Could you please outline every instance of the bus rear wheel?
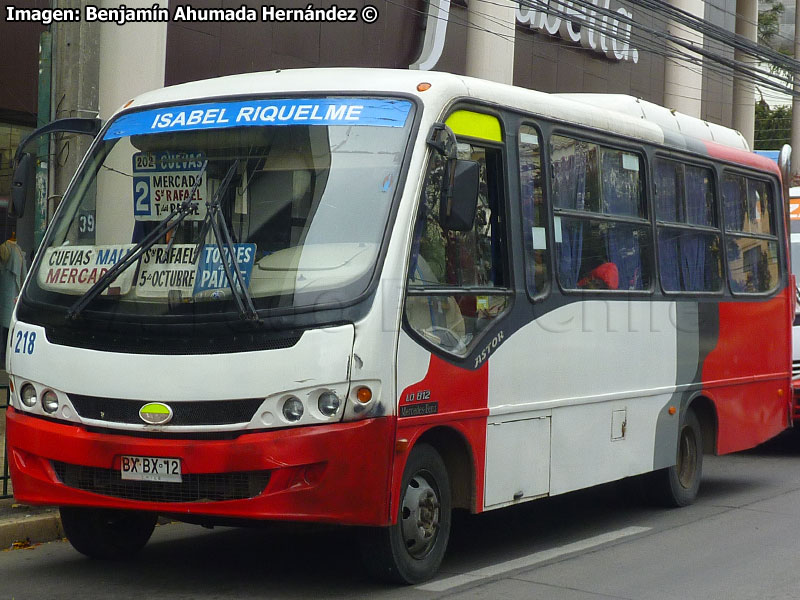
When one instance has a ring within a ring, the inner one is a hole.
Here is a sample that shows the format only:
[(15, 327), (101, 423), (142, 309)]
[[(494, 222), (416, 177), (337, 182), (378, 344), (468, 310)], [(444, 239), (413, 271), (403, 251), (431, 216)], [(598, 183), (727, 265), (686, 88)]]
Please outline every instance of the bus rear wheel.
[(88, 557), (98, 559), (121, 559), (131, 557), (142, 549), (151, 537), (157, 521), (157, 515), (153, 513), (105, 509), (99, 509), (72, 507), (61, 507), (60, 512), (62, 524), (66, 537), (74, 548)]
[(403, 477), (397, 522), (390, 527), (369, 529), (363, 532), (361, 543), (362, 557), (369, 572), (376, 578), (396, 583), (413, 584), (430, 579), (437, 572), (445, 553), (448, 542), (451, 523), (451, 494), (448, 474), (442, 458), (434, 448), (424, 443), (414, 448), (408, 460)]
[(653, 500), (662, 505), (673, 507), (681, 507), (693, 504), (698, 494), (702, 476), (703, 452), (703, 443), (701, 426), (695, 412), (689, 409), (685, 414), (679, 429), (676, 464), (671, 467), (657, 471), (651, 474), (650, 494)]

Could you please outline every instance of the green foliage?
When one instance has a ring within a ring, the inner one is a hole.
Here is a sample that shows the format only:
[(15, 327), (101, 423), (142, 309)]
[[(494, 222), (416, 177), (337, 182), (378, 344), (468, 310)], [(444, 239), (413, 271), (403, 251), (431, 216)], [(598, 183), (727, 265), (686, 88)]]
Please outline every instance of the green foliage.
[(778, 106), (773, 109), (762, 100), (755, 104), (755, 122), (754, 145), (755, 149), (764, 150), (780, 150), (784, 144), (790, 144), (791, 128), (792, 110), (791, 106)]
[(783, 4), (777, 0), (760, 0), (760, 5), (770, 7), (759, 11), (757, 29), (757, 40), (759, 44), (775, 48), (776, 37), (779, 32), (779, 17), (784, 13), (785, 9)]

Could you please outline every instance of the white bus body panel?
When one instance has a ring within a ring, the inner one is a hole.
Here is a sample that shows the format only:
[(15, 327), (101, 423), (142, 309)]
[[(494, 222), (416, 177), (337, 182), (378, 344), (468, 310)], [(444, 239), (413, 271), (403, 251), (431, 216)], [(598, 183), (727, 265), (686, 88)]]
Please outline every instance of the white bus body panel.
[[(485, 508), (511, 503), (517, 493), (529, 488), (533, 482), (524, 479), (549, 464), (549, 485), (544, 487), (545, 477), (537, 476), (536, 495), (547, 493), (554, 495), (650, 471), (654, 468), (657, 420), (676, 388), (678, 344), (674, 303), (595, 301), (570, 303), (518, 330), (497, 349), (489, 361), (489, 430), (487, 440)], [(530, 465), (510, 479), (493, 473), (500, 454), (505, 454), (506, 476), (511, 461)], [(541, 410), (541, 421), (523, 422), (534, 410)], [(524, 449), (524, 456), (514, 455), (511, 449)]]
[[(299, 397), (321, 387), (332, 389), (343, 397), (347, 396), (349, 371), (354, 338), (354, 326), (346, 325), (306, 331), (294, 347), (228, 354), (172, 355), (132, 354), (105, 352), (52, 344), (47, 340), (44, 328), (17, 322), (12, 332), (35, 332), (36, 338), (33, 354), (11, 352), (8, 362), (18, 387), (25, 380), (63, 393), (113, 398), (169, 402), (241, 399), (265, 397), (265, 404), (257, 411), (247, 429), (261, 429), (272, 426), (281, 426), (278, 404), (284, 394), (291, 393)], [(68, 420), (82, 422), (74, 409), (64, 402), (71, 415)], [(144, 429), (148, 426), (115, 424), (117, 428)], [(216, 428), (204, 426), (203, 431)], [(216, 429), (231, 429), (219, 425)], [(239, 424), (233, 429), (244, 429)]]

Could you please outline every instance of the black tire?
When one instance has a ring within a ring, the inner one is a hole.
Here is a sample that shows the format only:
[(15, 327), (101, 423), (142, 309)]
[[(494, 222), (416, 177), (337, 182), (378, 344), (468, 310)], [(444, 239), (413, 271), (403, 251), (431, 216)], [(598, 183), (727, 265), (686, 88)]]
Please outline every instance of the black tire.
[(702, 432), (698, 418), (692, 410), (687, 410), (679, 428), (676, 464), (671, 467), (657, 471), (651, 474), (647, 491), (651, 499), (657, 504), (672, 507), (681, 507), (690, 505), (695, 501), (698, 494), (702, 478), (703, 448)]
[(116, 510), (69, 507), (60, 507), (62, 525), (67, 538), (74, 548), (90, 558), (114, 560), (128, 558), (134, 555), (143, 548), (151, 536), (157, 522), (157, 514), (152, 513)]
[(395, 583), (412, 584), (428, 580), (436, 574), (446, 551), (451, 525), (451, 492), (448, 474), (442, 458), (433, 447), (423, 443), (413, 449), (404, 470), (396, 525), (388, 527), (366, 529), (362, 532), (361, 541), (362, 558), (367, 569), (372, 576), (381, 580)]

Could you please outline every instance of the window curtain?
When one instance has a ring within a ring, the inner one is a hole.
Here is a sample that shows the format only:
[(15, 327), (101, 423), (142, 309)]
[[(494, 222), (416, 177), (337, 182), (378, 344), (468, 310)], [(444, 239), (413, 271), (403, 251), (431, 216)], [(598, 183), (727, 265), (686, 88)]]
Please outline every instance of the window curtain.
[(625, 170), (622, 166), (622, 152), (602, 150), (601, 157), (602, 212), (613, 215), (632, 216), (639, 216), (639, 207), (638, 172), (633, 170)]
[(657, 219), (667, 221), (682, 221), (683, 217), (679, 197), (677, 183), (678, 183), (676, 169), (673, 163), (662, 161), (657, 161), (655, 165), (654, 180), (656, 191), (656, 215)]
[[(553, 191), (553, 205), (560, 208), (583, 209), (586, 189), (587, 163), (585, 153), (577, 151), (553, 163), (554, 180)], [(563, 218), (559, 218), (561, 225), (561, 242), (558, 246), (559, 264), (559, 277), (563, 287), (576, 289), (580, 271), (583, 241), (583, 225), (580, 220)]]
[(745, 192), (742, 178), (726, 178), (723, 183), (723, 197), (726, 229), (736, 231), (744, 231), (745, 201)]
[(559, 218), (560, 222), (562, 242), (558, 245), (559, 251), (559, 277), (563, 287), (569, 289), (576, 289), (581, 266), (583, 239), (583, 220)]
[[(681, 266), (684, 284), (683, 291), (703, 291), (707, 289), (706, 280), (706, 267), (707, 259), (706, 254), (711, 250), (707, 247), (705, 235), (699, 233), (681, 232), (680, 242)], [(706, 209), (706, 184), (703, 172), (695, 169), (686, 169), (686, 176), (686, 201), (687, 222), (695, 224), (709, 225)]]
[(681, 289), (679, 264), (680, 265), (676, 232), (665, 228), (659, 228), (658, 236), (659, 250), (659, 264), (662, 284), (664, 289), (668, 291), (680, 291)]
[(624, 225), (613, 225), (607, 232), (607, 254), (610, 261), (616, 264), (619, 274), (619, 289), (637, 290), (643, 288), (641, 252), (639, 242), (632, 227)]

